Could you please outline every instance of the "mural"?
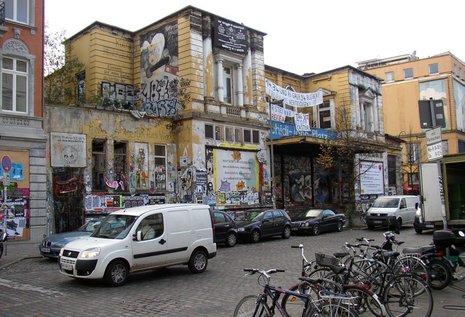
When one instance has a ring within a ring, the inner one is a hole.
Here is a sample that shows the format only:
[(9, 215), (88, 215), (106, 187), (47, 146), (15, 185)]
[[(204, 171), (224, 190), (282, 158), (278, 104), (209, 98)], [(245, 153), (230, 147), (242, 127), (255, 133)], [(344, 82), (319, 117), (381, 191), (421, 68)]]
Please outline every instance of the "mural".
[(459, 81), (454, 80), (454, 96), (456, 109), (457, 117), (457, 127), (460, 131), (465, 129), (465, 86), (458, 82)]
[(164, 26), (159, 29), (151, 31), (141, 36), (140, 66), (141, 68), (141, 89), (140, 96), (144, 111), (149, 114), (162, 117), (172, 117), (177, 114), (179, 105), (178, 98), (178, 85), (179, 81), (178, 74), (178, 27), (176, 22)]
[(420, 100), (428, 100), (431, 98), (434, 100), (439, 100), (445, 98), (446, 98), (446, 80), (434, 80), (432, 81), (422, 82), (419, 84), (420, 92)]

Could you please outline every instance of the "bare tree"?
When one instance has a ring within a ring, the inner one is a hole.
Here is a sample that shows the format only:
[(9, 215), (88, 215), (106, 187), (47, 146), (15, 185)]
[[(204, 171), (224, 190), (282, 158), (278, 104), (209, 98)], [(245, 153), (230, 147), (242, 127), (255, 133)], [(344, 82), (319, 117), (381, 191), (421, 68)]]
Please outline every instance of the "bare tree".
[[(359, 181), (360, 177), (363, 173), (356, 167), (359, 161), (369, 158), (375, 153), (379, 153), (384, 151), (384, 147), (379, 143), (368, 139), (366, 130), (354, 129), (350, 105), (343, 103), (336, 111), (336, 116), (335, 120), (337, 136), (337, 140), (328, 140), (320, 145), (320, 152), (316, 160), (318, 164), (327, 169), (338, 166), (338, 191), (339, 195), (338, 200), (340, 205), (345, 207), (345, 212), (348, 217), (349, 225), (352, 225), (352, 216), (355, 211), (355, 199), (354, 184)], [(344, 197), (344, 189), (346, 189), (347, 195)]]

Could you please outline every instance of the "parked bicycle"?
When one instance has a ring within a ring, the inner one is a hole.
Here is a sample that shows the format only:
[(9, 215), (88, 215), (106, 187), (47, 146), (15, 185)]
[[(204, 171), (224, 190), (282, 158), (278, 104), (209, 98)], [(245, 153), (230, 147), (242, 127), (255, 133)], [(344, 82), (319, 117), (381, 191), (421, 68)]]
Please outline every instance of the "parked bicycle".
[(352, 311), (350, 305), (351, 297), (344, 294), (337, 293), (327, 290), (323, 290), (319, 293), (320, 299), (312, 299), (312, 297), (302, 292), (288, 290), (270, 285), (271, 275), (285, 270), (274, 269), (264, 270), (253, 268), (243, 270), (249, 274), (247, 275), (259, 274), (258, 283), (263, 287), (263, 291), (257, 295), (248, 295), (241, 299), (237, 305), (234, 312), (233, 317), (249, 316), (269, 317), (273, 316), (277, 313), (284, 317), (291, 317), (282, 306), (279, 300), (282, 295), (288, 295), (303, 302), (302, 310), (298, 316), (305, 317), (341, 317), (345, 316), (350, 317), (357, 317), (356, 313)]

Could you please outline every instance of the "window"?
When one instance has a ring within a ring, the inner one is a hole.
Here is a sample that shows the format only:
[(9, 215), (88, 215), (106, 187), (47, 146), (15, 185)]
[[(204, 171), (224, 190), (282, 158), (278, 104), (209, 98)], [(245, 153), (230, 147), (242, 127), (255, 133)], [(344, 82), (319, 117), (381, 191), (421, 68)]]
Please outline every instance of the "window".
[(23, 113), (28, 113), (28, 65), (27, 61), (19, 59), (4, 57), (2, 61), (2, 110)]
[(205, 138), (208, 138), (213, 139), (214, 135), (213, 130), (214, 132), (214, 126), (209, 124), (205, 124)]
[(410, 142), (412, 143), (407, 143), (407, 163), (411, 165), (412, 164), (416, 164), (420, 162), (421, 158), (421, 143), (419, 142)]
[(30, 0), (4, 0), (5, 4), (5, 17), (6, 19), (21, 23), (28, 24), (29, 22), (29, 4)]
[(440, 143), (442, 143), (442, 149), (443, 155), (445, 155), (449, 154), (448, 149), (448, 141), (446, 140), (444, 140)]
[(234, 103), (233, 96), (233, 71), (232, 67), (226, 67), (226, 65), (223, 69), (224, 87), (224, 102), (228, 104), (232, 104)]
[(164, 230), (163, 220), (163, 216), (160, 212), (156, 214), (150, 215), (143, 219), (139, 225), (136, 231), (137, 232), (141, 231), (141, 239), (142, 241), (146, 240), (150, 240), (158, 237), (162, 235)]
[(215, 126), (215, 140), (222, 141), (224, 140), (223, 129), (223, 127), (221, 126)]
[(392, 72), (386, 72), (385, 75), (385, 80), (386, 82), (390, 82), (394, 81), (394, 72), (390, 71)]
[(259, 131), (257, 130), (252, 130), (252, 143), (254, 144), (258, 144), (260, 143), (259, 138)]
[(155, 156), (154, 154), (155, 162), (155, 189), (158, 191), (162, 191), (166, 190), (166, 182), (167, 178), (166, 175), (167, 167), (166, 150), (166, 146), (162, 145), (155, 145)]
[(374, 130), (373, 105), (372, 103), (364, 102), (363, 104), (364, 122), (364, 127), (365, 131), (369, 132), (373, 132)]
[(106, 166), (105, 164), (106, 160), (105, 145), (105, 140), (98, 140), (96, 139), (92, 141), (92, 189), (96, 191), (102, 191), (106, 189), (105, 184), (105, 174)]
[(387, 159), (388, 167), (388, 185), (391, 186), (396, 186), (397, 175), (396, 170), (397, 172), (397, 161), (396, 156), (392, 155), (388, 155)]
[(438, 74), (439, 72), (439, 68), (438, 63), (433, 63), (435, 64), (429, 64), (429, 74)]
[(423, 129), (434, 128), (438, 126), (444, 128), (446, 127), (446, 123), (444, 115), (444, 108), (442, 100), (435, 100), (432, 99), (428, 100), (419, 100), (419, 108), (421, 128)]
[(123, 142), (117, 142), (115, 141), (113, 146), (114, 150), (114, 163), (113, 170), (114, 176), (113, 174), (114, 179), (118, 184), (118, 188), (113, 188), (120, 191), (124, 191), (127, 187), (128, 184), (125, 182), (127, 173), (127, 144)]
[(236, 143), (241, 143), (243, 142), (243, 138), (242, 129), (240, 128), (235, 128), (235, 139)]
[(323, 129), (329, 128), (333, 127), (331, 125), (331, 119), (330, 102), (328, 101), (324, 101), (323, 104), (319, 105), (318, 104), (319, 122), (319, 127)]
[(245, 129), (243, 130), (244, 134), (244, 143), (251, 143), (251, 130), (247, 129)]
[(407, 68), (405, 69), (404, 70), (404, 79), (409, 79), (413, 78), (413, 69), (411, 68)]
[(458, 152), (461, 153), (465, 153), (465, 141), (459, 140), (458, 143)]
[(234, 142), (234, 128), (232, 127), (226, 127), (225, 130), (225, 140), (228, 142)]

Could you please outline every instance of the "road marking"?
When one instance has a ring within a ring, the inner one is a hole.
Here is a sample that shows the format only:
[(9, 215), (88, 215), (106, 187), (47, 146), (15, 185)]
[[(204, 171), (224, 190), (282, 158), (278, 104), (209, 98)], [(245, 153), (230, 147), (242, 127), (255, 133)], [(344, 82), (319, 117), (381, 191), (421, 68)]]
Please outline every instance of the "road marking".
[(43, 288), (44, 287), (33, 286), (33, 285), (16, 282), (0, 278), (0, 286), (4, 286), (10, 288), (18, 290), (27, 291), (31, 291), (36, 292), (47, 295), (56, 296), (61, 296), (65, 295), (61, 292)]

